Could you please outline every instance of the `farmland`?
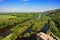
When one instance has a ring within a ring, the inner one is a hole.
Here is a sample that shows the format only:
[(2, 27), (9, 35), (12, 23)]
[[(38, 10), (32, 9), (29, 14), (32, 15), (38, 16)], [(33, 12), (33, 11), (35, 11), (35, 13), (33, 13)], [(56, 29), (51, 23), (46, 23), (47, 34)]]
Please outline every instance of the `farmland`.
[[(59, 38), (60, 38), (60, 29), (59, 31), (60, 27), (60, 14), (59, 16), (60, 11), (59, 13), (60, 10), (57, 10), (52, 12), (48, 11), (44, 12), (40, 13), (41, 12), (37, 13), (32, 12), (34, 13), (2, 13), (4, 14), (0, 13), (0, 40), (37, 40), (35, 39), (36, 37), (34, 36), (37, 36), (35, 35), (41, 32), (48, 34), (52, 32), (53, 34)], [(58, 13), (58, 15), (55, 14)], [(56, 11), (57, 11), (57, 12), (56, 13)]]

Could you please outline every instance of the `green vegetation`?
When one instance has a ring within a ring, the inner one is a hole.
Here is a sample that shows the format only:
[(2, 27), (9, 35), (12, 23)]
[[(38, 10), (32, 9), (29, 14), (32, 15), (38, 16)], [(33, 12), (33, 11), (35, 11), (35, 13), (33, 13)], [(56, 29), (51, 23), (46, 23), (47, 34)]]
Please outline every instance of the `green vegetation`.
[(50, 22), (50, 27), (49, 32), (52, 32), (55, 36), (59, 37), (60, 40), (60, 16), (59, 18), (60, 14), (60, 9), (56, 9), (58, 10), (53, 10), (48, 12), (48, 16), (52, 19), (50, 20), (49, 18)]
[[(48, 11), (40, 13), (36, 14), (38, 13), (0, 13), (0, 34), (2, 29), (3, 31), (4, 28), (8, 28), (11, 27), (11, 29), (9, 29), (10, 31), (9, 35), (8, 33), (7, 36), (3, 37), (4, 36), (0, 36), (0, 40), (13, 40), (17, 39), (17, 37), (29, 37), (34, 34), (36, 34), (40, 31), (45, 27), (45, 25), (49, 23), (50, 25), (50, 27), (48, 31), (46, 32), (48, 33), (52, 32), (53, 34), (59, 38), (60, 38), (60, 10), (50, 10), (52, 11)], [(26, 31), (29, 30), (30, 27), (31, 29), (30, 31)], [(13, 28), (13, 26), (14, 26), (14, 27)], [(22, 35), (23, 35), (24, 36), (22, 36)]]
[[(11, 29), (12, 33), (8, 35), (8, 36), (3, 39), (4, 40), (15, 40), (18, 36), (19, 35), (25, 31), (29, 28), (31, 27), (31, 26), (35, 21), (34, 22), (35, 16), (33, 15), (32, 17), (30, 16), (27, 17), (23, 16), (22, 14), (22, 17), (18, 16), (18, 18), (19, 18), (25, 17), (24, 19), (25, 20), (26, 18), (27, 22), (21, 23), (16, 26), (15, 27)], [(20, 20), (22, 19), (18, 19)], [(33, 18), (33, 16), (34, 16), (34, 17)], [(28, 19), (30, 20), (27, 20)]]
[[(45, 17), (41, 16), (41, 18), (39, 18), (36, 20), (35, 21), (35, 22), (31, 30), (32, 31), (27, 33), (30, 35), (35, 34), (39, 33), (37, 32), (42, 30), (43, 27), (44, 29), (44, 27), (48, 22), (49, 17), (45, 15), (43, 16)], [(28, 36), (25, 34), (24, 33), (24, 37), (29, 37), (31, 36)], [(25, 35), (26, 35), (27, 36), (25, 36)]]
[(27, 33), (23, 36), (26, 37), (30, 37), (30, 33)]
[[(6, 15), (0, 15), (1, 16), (0, 21), (1, 21), (0, 24), (0, 29), (5, 28), (3, 27), (7, 27), (11, 25), (14, 25), (14, 22), (16, 24), (24, 21), (25, 20), (31, 19), (35, 17), (36, 16), (31, 15), (33, 16), (28, 15), (30, 16), (24, 15), (20, 16), (22, 15), (18, 15), (21, 17), (17, 17), (17, 14), (16, 16)], [(2, 16), (3, 16), (3, 17), (2, 18)]]
[(0, 40), (4, 39), (2, 38), (4, 37), (0, 37)]
[(54, 21), (51, 21), (50, 24), (50, 29), (53, 34), (60, 38), (60, 33), (58, 29), (55, 25)]

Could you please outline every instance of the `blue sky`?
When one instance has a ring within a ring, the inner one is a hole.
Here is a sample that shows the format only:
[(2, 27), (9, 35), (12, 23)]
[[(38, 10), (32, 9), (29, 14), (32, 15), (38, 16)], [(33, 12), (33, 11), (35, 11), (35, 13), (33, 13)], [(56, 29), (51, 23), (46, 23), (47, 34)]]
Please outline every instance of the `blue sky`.
[(60, 7), (60, 0), (0, 0), (0, 12), (40, 12), (50, 10), (55, 9), (59, 9)]

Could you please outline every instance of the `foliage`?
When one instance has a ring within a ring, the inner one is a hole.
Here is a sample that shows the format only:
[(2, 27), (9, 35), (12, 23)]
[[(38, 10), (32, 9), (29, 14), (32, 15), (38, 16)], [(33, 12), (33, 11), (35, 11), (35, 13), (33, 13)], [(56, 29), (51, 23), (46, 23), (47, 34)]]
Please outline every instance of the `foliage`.
[(55, 25), (54, 21), (51, 21), (50, 24), (50, 29), (53, 34), (60, 38), (60, 33), (58, 29)]

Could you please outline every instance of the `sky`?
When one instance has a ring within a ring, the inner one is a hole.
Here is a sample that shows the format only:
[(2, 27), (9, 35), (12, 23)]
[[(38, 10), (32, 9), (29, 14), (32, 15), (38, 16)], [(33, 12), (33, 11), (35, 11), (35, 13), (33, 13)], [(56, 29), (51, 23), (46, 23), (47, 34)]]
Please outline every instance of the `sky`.
[(0, 0), (0, 12), (41, 12), (49, 10), (58, 9), (60, 9), (60, 0)]

